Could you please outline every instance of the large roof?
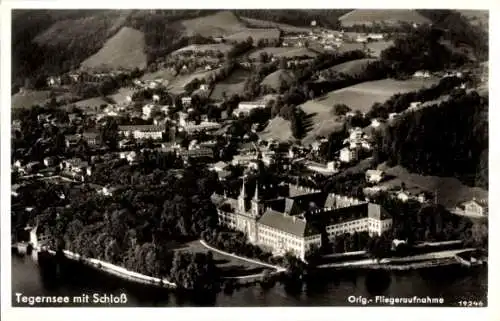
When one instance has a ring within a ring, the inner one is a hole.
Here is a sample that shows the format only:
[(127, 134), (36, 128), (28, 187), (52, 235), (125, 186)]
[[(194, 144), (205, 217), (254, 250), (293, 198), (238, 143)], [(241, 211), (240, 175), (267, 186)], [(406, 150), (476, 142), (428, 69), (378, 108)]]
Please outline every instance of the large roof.
[(390, 216), (386, 210), (378, 204), (368, 203), (365, 203), (357, 205), (330, 210), (331, 211), (320, 212), (310, 218), (315, 221), (322, 221), (322, 223), (328, 225), (332, 225), (350, 221), (352, 221), (368, 217), (374, 219), (378, 220), (382, 220), (390, 218)]
[(267, 209), (263, 216), (259, 220), (259, 224), (261, 224), (284, 232), (290, 234), (301, 237), (306, 237), (314, 235), (320, 234), (310, 223), (303, 219), (285, 214), (281, 213), (271, 209)]

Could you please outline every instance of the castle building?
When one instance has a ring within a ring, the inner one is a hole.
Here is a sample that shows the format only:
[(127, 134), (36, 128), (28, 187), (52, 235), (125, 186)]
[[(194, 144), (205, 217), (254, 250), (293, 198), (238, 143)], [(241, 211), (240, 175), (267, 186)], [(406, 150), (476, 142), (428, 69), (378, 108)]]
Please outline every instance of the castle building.
[(339, 234), (367, 231), (371, 235), (379, 235), (392, 228), (392, 219), (386, 211), (380, 205), (340, 195), (324, 193), (321, 191), (293, 185), (289, 185), (287, 195), (263, 200), (259, 195), (259, 187), (257, 183), (252, 198), (247, 194), (244, 180), (239, 195), (237, 199), (215, 194), (211, 198), (217, 208), (220, 224), (243, 232), (247, 235), (249, 242), (256, 244), (276, 255), (282, 255), (289, 251), (303, 260), (312, 248), (320, 248), (324, 239), (331, 241)]

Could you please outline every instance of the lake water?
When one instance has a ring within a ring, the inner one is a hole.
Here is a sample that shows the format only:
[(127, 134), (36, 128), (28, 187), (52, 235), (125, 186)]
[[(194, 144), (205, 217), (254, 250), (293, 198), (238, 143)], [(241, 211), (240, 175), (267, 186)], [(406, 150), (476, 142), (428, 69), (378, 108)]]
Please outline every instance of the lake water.
[[(61, 269), (60, 276), (56, 278), (29, 256), (20, 256), (12, 253), (12, 302), (14, 306), (20, 306), (15, 299), (16, 292), (29, 296), (67, 296), (71, 297), (88, 294), (92, 300), (93, 294), (104, 295), (126, 295), (126, 303), (110, 304), (114, 306), (168, 307), (191, 306), (255, 307), (282, 306), (354, 306), (347, 302), (349, 296), (361, 296), (373, 298), (377, 295), (383, 295), (387, 297), (411, 297), (415, 296), (436, 298), (443, 297), (445, 306), (458, 306), (459, 300), (481, 300), (486, 307), (487, 287), (487, 269), (483, 267), (470, 269), (456, 266), (414, 271), (386, 272), (352, 271), (346, 272), (330, 271), (321, 276), (321, 281), (309, 285), (298, 291), (288, 291), (283, 284), (277, 284), (272, 289), (263, 290), (259, 285), (236, 290), (231, 294), (220, 293), (211, 298), (204, 297), (200, 299), (187, 297), (162, 289), (157, 289), (124, 281), (118, 278), (76, 263), (71, 263)], [(91, 302), (79, 306), (92, 306)]]

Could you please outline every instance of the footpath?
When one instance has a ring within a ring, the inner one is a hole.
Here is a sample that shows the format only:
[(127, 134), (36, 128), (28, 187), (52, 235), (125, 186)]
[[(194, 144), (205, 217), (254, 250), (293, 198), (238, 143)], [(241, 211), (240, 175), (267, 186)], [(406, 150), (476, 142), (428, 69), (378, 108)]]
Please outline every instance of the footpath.
[[(263, 266), (265, 267), (274, 269), (276, 271), (273, 273), (281, 273), (286, 271), (286, 269), (282, 267), (279, 266), (266, 263), (256, 260), (244, 257), (217, 249), (207, 244), (204, 240), (200, 240), (199, 242), (205, 247), (210, 250), (217, 253), (235, 258), (248, 262)], [(261, 276), (264, 274), (262, 273), (259, 274), (251, 275), (236, 277), (230, 277), (235, 279), (244, 278), (249, 278), (254, 277)]]
[[(66, 257), (72, 260), (83, 262), (85, 264), (93, 267), (108, 273), (130, 281), (136, 282), (149, 285), (153, 285), (161, 287), (176, 288), (177, 286), (175, 283), (171, 282), (166, 279), (162, 279), (149, 276), (125, 269), (125, 268), (100, 260), (89, 258), (85, 258), (79, 255), (69, 251), (63, 250)], [(47, 250), (51, 254), (55, 256), (56, 252), (52, 250)]]

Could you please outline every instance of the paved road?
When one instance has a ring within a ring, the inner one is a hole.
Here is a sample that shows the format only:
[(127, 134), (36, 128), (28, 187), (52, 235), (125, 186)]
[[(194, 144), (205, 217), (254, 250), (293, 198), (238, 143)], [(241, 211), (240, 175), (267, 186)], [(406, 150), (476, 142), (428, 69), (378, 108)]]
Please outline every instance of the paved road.
[[(286, 271), (286, 269), (282, 267), (266, 263), (256, 260), (244, 257), (230, 253), (223, 251), (217, 249), (209, 245), (205, 242), (205, 241), (201, 240), (199, 242), (205, 247), (210, 250), (218, 253), (236, 258), (245, 261), (264, 266), (270, 268), (272, 268), (276, 270), (276, 272), (282, 272)], [(249, 277), (251, 276), (247, 276), (245, 277)]]

